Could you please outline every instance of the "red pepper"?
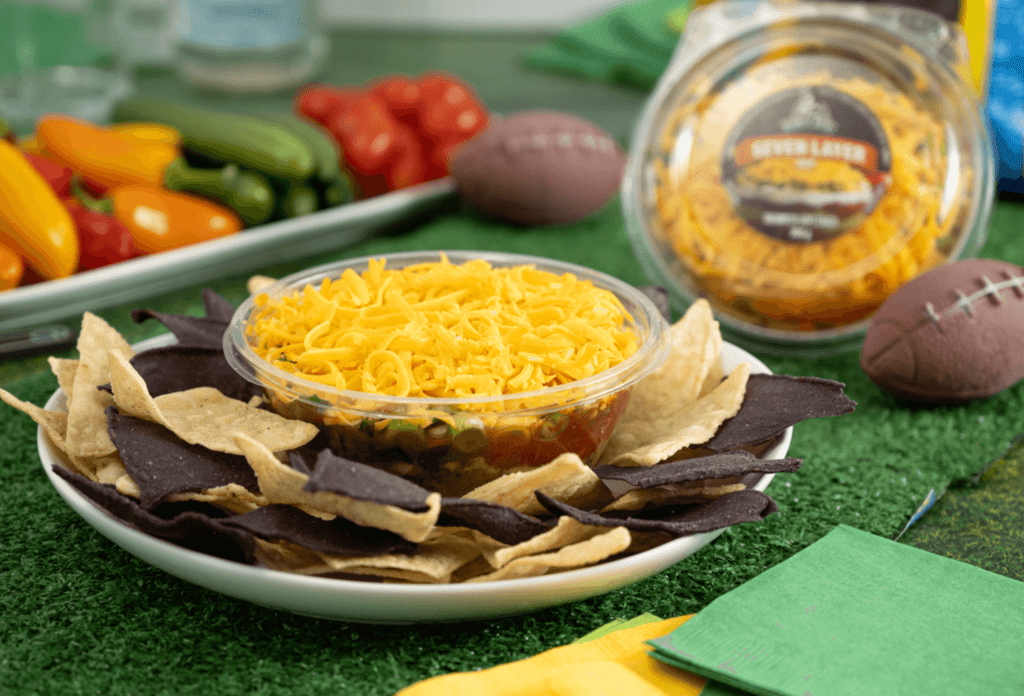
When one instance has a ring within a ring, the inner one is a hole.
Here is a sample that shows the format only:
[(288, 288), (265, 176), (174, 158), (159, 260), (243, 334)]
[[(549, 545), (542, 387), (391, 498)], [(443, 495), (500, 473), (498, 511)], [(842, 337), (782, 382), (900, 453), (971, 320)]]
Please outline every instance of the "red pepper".
[(87, 208), (76, 198), (67, 198), (63, 200), (76, 226), (79, 238), (80, 256), (78, 270), (82, 271), (93, 269), (127, 260), (139, 255), (132, 239), (131, 233), (121, 221), (111, 215)]
[(63, 198), (69, 195), (72, 170), (52, 161), (31, 153), (23, 152), (24, 156), (32, 166), (47, 182), (58, 196)]

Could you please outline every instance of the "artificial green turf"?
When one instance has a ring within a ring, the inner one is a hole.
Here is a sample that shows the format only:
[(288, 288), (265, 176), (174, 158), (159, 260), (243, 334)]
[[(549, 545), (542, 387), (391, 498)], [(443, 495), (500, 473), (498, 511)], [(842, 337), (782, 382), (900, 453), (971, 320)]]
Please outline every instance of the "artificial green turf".
[[(980, 471), (1001, 455), (1024, 428), (1024, 384), (983, 401), (958, 407), (908, 408), (877, 390), (860, 371), (856, 354), (817, 360), (766, 358), (774, 372), (840, 379), (859, 406), (852, 415), (806, 422), (796, 427), (790, 455), (805, 459), (800, 472), (777, 475), (768, 491), (779, 503), (779, 512), (762, 522), (737, 526), (694, 556), (641, 583), (596, 598), (519, 617), (454, 625), (374, 626), (313, 619), (259, 607), (202, 589), (147, 566), (97, 534), (62, 503), (42, 472), (36, 452), (36, 428), (28, 418), (3, 407), (0, 462), (0, 694), (216, 694), (363, 695), (392, 694), (405, 685), (444, 672), (484, 668), (569, 642), (614, 619), (648, 612), (664, 617), (688, 614), (815, 541), (840, 523), (888, 537), (895, 535), (928, 492)], [(264, 269), (273, 276), (339, 257), (412, 249), (459, 248), (515, 251), (559, 258), (604, 270), (636, 284), (646, 282), (630, 249), (617, 203), (587, 221), (567, 228), (516, 229), (463, 211), (450, 211), (425, 224), (320, 259)], [(1003, 202), (997, 207), (985, 255), (1022, 263), (1024, 249), (1015, 236), (1024, 219), (1024, 206)], [(20, 397), (41, 405), (57, 386), (54, 378), (46, 373), (17, 379), (5, 387)], [(201, 313), (197, 287), (141, 303), (156, 310)], [(163, 331), (154, 321), (137, 327), (128, 319), (128, 306), (100, 312), (132, 341)], [(243, 277), (211, 284), (234, 302), (245, 296)]]

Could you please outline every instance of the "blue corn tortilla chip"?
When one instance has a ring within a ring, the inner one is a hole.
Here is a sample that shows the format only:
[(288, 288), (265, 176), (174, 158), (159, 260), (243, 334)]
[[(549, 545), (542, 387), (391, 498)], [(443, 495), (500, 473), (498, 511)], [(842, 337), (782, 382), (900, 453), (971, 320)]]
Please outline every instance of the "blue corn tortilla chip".
[(428, 509), (427, 498), (431, 492), (401, 477), (377, 468), (338, 456), (327, 448), (318, 453), (315, 463), (303, 490), (310, 493), (323, 492), (337, 493), (353, 499), (367, 501), (399, 508), (412, 512), (421, 512)]
[(78, 474), (57, 466), (52, 470), (86, 497), (118, 519), (144, 533), (170, 542), (187, 549), (250, 565), (255, 562), (254, 553), (257, 545), (252, 534), (244, 530), (225, 526), (222, 520), (192, 511), (182, 512), (169, 519), (162, 518), (144, 509), (132, 499), (119, 493), (113, 486), (94, 482)]
[(181, 345), (222, 350), (224, 334), (230, 323), (234, 310), (228, 301), (210, 289), (203, 289), (203, 297), (206, 316), (198, 317), (170, 314), (142, 308), (132, 310), (131, 317), (138, 324), (152, 318), (159, 321), (175, 335)]
[(753, 473), (765, 473), (792, 472), (799, 470), (802, 460), (797, 458), (786, 458), (774, 460), (761, 459), (745, 451), (739, 450), (712, 454), (707, 456), (668, 462), (647, 467), (622, 467), (611, 465), (594, 467), (595, 474), (604, 481), (609, 479), (622, 481), (638, 488), (648, 488), (671, 484), (713, 479), (725, 479)]
[(717, 452), (760, 444), (779, 436), (789, 427), (806, 419), (847, 414), (854, 410), (856, 403), (844, 394), (844, 383), (816, 377), (798, 377), (785, 375), (751, 374), (748, 380), (743, 402), (737, 414), (723, 423), (712, 438), (697, 447)]
[(671, 322), (671, 314), (669, 298), (669, 293), (664, 287), (652, 285), (646, 286), (637, 286), (637, 288), (653, 302), (661, 315), (665, 318), (666, 321)]
[(110, 436), (117, 448), (127, 472), (140, 488), (140, 505), (148, 511), (173, 494), (200, 491), (235, 483), (254, 493), (259, 493), (259, 487), (254, 472), (243, 456), (213, 451), (201, 446), (186, 443), (162, 425), (119, 413), (115, 407), (108, 407), (106, 411)]
[(622, 526), (635, 531), (664, 531), (678, 537), (711, 531), (743, 522), (758, 521), (779, 509), (770, 496), (755, 490), (749, 489), (729, 493), (706, 503), (677, 506), (669, 506), (621, 516), (614, 513), (603, 515), (582, 510), (556, 500), (539, 491), (534, 492), (540, 503), (554, 515), (567, 515), (584, 524), (612, 527)]
[(439, 526), (462, 526), (477, 530), (502, 543), (513, 545), (524, 542), (551, 529), (550, 525), (534, 517), (517, 511), (509, 507), (472, 499), (441, 497), (441, 515), (438, 522)]
[(211, 288), (202, 288), (201, 293), (204, 304), (206, 318), (215, 320), (226, 324), (230, 324), (236, 309), (229, 301)]
[(410, 554), (416, 550), (417, 545), (387, 531), (360, 526), (339, 517), (329, 521), (314, 517), (291, 505), (272, 504), (223, 520), (225, 526), (243, 529), (262, 539), (273, 542), (287, 541), (317, 552), (345, 556), (377, 556), (389, 554)]
[(213, 387), (226, 396), (247, 402), (255, 396), (261, 396), (263, 390), (241, 377), (228, 363), (221, 348), (216, 349), (192, 346), (171, 345), (150, 349), (137, 354), (128, 361), (143, 379), (152, 397), (199, 387)]

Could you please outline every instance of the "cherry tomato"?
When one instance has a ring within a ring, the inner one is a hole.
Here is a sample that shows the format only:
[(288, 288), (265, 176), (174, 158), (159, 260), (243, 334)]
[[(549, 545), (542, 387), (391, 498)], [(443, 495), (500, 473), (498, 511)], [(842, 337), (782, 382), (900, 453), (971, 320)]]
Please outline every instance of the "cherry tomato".
[(333, 87), (326, 85), (313, 85), (301, 91), (295, 99), (295, 109), (298, 114), (326, 126), (333, 113), (347, 106), (359, 98), (363, 90)]
[(378, 97), (368, 93), (349, 105), (333, 113), (328, 124), (329, 129), (339, 142), (349, 165), (361, 174), (370, 175), (378, 173), (396, 151), (397, 123), (388, 110), (386, 104)]

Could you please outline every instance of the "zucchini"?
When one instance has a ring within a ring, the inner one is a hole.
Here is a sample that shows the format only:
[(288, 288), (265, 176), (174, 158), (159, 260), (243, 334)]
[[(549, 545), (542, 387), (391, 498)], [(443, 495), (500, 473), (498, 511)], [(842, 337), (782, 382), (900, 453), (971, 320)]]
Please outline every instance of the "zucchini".
[(275, 114), (264, 116), (267, 120), (287, 129), (306, 142), (316, 162), (314, 174), (319, 180), (326, 183), (335, 181), (342, 176), (340, 164), (341, 152), (339, 147), (332, 137), (318, 126), (290, 114)]
[(350, 202), (355, 198), (351, 182), (341, 168), (342, 153), (334, 138), (320, 126), (309, 121), (290, 114), (275, 114), (264, 117), (269, 120), (291, 130), (297, 136), (304, 139), (313, 154), (317, 164), (313, 182), (309, 182), (317, 192), (321, 207), (331, 207)]
[(236, 164), (229, 164), (220, 169), (199, 169), (188, 166), (184, 160), (175, 160), (165, 172), (164, 186), (169, 189), (193, 193), (215, 200), (233, 209), (248, 226), (260, 224), (269, 218), (275, 207), (275, 195), (269, 183), (265, 177), (254, 171), (241, 171)]
[(181, 133), (183, 146), (211, 158), (286, 179), (305, 180), (315, 172), (316, 160), (305, 140), (295, 135), (293, 131), (262, 118), (218, 112), (156, 99), (130, 98), (119, 102), (114, 109), (113, 121), (118, 123), (136, 121), (161, 123), (172, 126)]

